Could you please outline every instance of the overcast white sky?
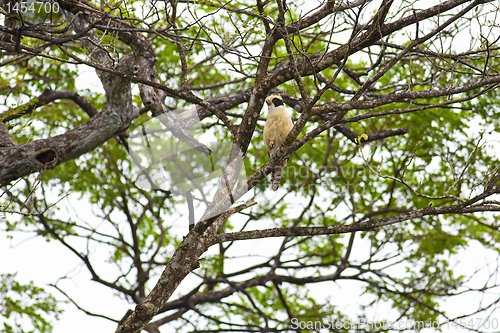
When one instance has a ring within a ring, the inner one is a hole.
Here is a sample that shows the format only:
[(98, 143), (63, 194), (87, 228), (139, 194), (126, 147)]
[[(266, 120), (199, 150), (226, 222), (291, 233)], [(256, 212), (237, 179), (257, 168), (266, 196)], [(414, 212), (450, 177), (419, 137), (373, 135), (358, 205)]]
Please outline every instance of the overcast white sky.
[[(129, 307), (123, 300), (117, 299), (109, 289), (91, 281), (88, 273), (76, 257), (61, 245), (56, 242), (49, 243), (37, 238), (21, 241), (27, 235), (20, 235), (13, 241), (7, 239), (3, 231), (0, 235), (0, 273), (18, 273), (17, 279), (23, 283), (27, 283), (33, 279), (38, 286), (44, 286), (59, 299), (65, 299), (58, 291), (48, 286), (61, 276), (67, 275), (71, 271), (70, 278), (57, 284), (74, 298), (80, 306), (92, 312), (106, 315), (115, 318), (120, 318)], [(359, 283), (343, 281), (340, 283), (326, 282), (316, 285), (311, 288), (312, 295), (321, 300), (329, 296), (344, 311), (348, 314), (354, 316), (359, 309), (359, 300), (367, 300), (369, 296), (362, 296)], [(115, 324), (105, 319), (88, 316), (71, 304), (62, 306), (65, 311), (60, 321), (56, 322), (54, 333), (114, 332), (116, 328)], [(459, 256), (460, 260), (455, 269), (455, 273), (467, 275), (474, 270), (489, 265), (489, 269), (479, 276), (475, 282), (481, 287), (490, 272), (497, 270), (498, 264), (498, 256), (492, 253), (484, 252), (478, 244), (473, 244), (468, 249), (462, 250)], [(275, 239), (242, 241), (234, 249), (238, 254), (265, 255), (277, 247), (279, 241)], [(452, 316), (461, 314), (476, 309), (481, 296), (472, 294), (458, 297), (453, 300), (444, 303), (443, 310), (448, 310)], [(366, 256), (368, 247), (358, 238), (351, 258), (361, 259)], [(389, 307), (382, 305), (373, 314), (375, 319), (388, 318)], [(179, 289), (189, 290), (196, 278), (192, 277), (183, 282)], [(450, 328), (443, 332), (465, 332), (465, 330)], [(498, 290), (488, 297), (498, 298), (500, 294)], [(491, 318), (500, 318), (498, 310)], [(484, 330), (484, 332), (493, 332), (499, 330)], [(249, 259), (245, 261), (245, 265), (249, 265)], [(168, 332), (166, 327), (161, 331)], [(183, 232), (182, 228), (178, 228), (179, 232)], [(151, 278), (156, 281), (157, 276)], [(235, 259), (232, 264), (236, 264)]]

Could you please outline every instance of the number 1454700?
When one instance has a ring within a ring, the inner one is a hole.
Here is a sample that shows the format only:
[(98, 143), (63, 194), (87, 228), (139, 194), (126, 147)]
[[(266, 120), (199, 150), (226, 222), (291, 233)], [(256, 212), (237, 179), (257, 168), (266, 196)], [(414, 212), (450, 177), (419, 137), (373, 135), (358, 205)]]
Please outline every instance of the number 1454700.
[(5, 4), (7, 11), (11, 13), (19, 13), (23, 14), (28, 13), (58, 13), (60, 10), (59, 3), (50, 1), (21, 1), (13, 3), (9, 2)]

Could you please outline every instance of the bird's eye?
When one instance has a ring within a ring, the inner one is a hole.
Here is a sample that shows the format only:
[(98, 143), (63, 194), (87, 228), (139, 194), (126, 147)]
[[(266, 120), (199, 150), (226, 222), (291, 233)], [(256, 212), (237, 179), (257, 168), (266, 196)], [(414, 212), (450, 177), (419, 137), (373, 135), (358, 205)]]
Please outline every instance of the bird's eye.
[(282, 100), (278, 98), (273, 98), (272, 103), (273, 103), (275, 107), (280, 105), (284, 105)]

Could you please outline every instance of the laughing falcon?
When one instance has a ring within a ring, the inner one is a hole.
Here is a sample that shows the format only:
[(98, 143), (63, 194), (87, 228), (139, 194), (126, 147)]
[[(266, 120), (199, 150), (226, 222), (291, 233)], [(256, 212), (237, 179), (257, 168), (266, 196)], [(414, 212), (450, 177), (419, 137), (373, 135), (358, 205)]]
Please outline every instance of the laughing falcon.
[[(276, 95), (272, 95), (266, 98), (266, 102), (268, 106), (268, 116), (264, 127), (263, 136), (268, 155), (270, 158), (272, 156), (285, 139), (293, 127), (292, 119), (285, 108), (281, 96)], [(288, 161), (287, 158), (282, 165), (278, 165), (272, 172), (271, 183), (273, 191), (276, 191), (279, 187), (282, 175), (282, 172)]]

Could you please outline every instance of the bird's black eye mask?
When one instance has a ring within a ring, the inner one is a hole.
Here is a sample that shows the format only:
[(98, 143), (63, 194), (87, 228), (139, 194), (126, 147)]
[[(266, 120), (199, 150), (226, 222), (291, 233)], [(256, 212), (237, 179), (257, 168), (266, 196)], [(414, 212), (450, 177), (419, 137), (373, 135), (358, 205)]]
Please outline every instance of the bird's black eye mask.
[(282, 105), (284, 105), (282, 100), (281, 100), (278, 98), (273, 98), (272, 100), (272, 104), (273, 103), (275, 107)]

